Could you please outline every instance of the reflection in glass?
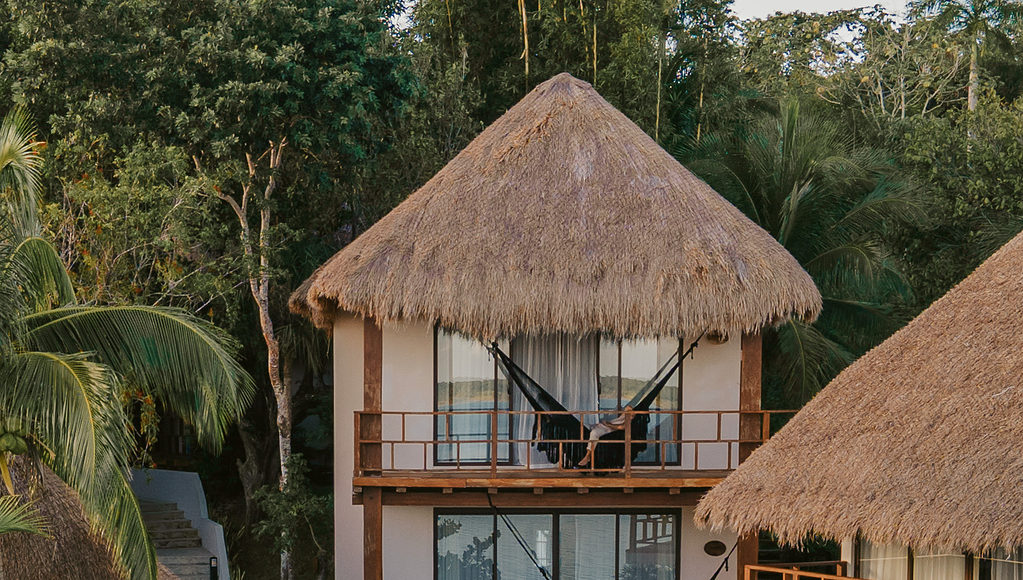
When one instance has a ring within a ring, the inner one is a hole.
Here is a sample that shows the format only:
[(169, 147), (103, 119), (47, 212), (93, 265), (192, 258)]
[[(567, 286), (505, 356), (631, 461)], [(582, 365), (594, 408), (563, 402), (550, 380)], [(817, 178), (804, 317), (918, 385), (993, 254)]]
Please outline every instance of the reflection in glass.
[(560, 515), (559, 527), (560, 545), (559, 554), (560, 580), (615, 580), (615, 516), (610, 514)]
[[(552, 573), (553, 541), (553, 516), (548, 514), (515, 514), (497, 518), (497, 561), (500, 578), (515, 579), (544, 578), (537, 567), (543, 568), (550, 578)], [(506, 517), (511, 526), (505, 522)]]
[[(441, 411), (458, 411), (463, 413), (436, 416), (437, 441), (465, 441), (465, 443), (443, 443), (437, 445), (436, 456), (438, 462), (480, 463), (490, 461), (491, 411), (495, 408), (500, 411), (509, 409), (510, 399), (506, 380), (497, 381), (497, 372), (494, 360), (481, 342), (439, 329), (436, 336), (436, 410)], [(498, 419), (498, 438), (507, 440), (509, 436), (508, 414), (499, 414)], [(506, 461), (508, 456), (508, 443), (498, 443), (498, 461)], [(464, 413), (466, 411), (481, 411), (477, 413)]]
[(619, 580), (675, 580), (675, 529), (676, 525), (675, 516), (664, 514), (628, 514), (619, 516)]
[(437, 580), (494, 580), (494, 517), (490, 515), (461, 515), (440, 515), (437, 519), (437, 559)]
[[(639, 340), (617, 342), (603, 339), (600, 349), (600, 403), (602, 411), (610, 411), (603, 418), (612, 418), (639, 393), (665, 362), (678, 351), (680, 342), (674, 338)], [(659, 410), (671, 411), (679, 409), (679, 373), (676, 371), (650, 407), (651, 415), (646, 437), (647, 441), (671, 441), (676, 439), (676, 416), (671, 414), (657, 414)], [(635, 460), (636, 464), (650, 463), (660, 464), (662, 451), (665, 463), (672, 464), (678, 462), (678, 445), (673, 443), (650, 443)]]

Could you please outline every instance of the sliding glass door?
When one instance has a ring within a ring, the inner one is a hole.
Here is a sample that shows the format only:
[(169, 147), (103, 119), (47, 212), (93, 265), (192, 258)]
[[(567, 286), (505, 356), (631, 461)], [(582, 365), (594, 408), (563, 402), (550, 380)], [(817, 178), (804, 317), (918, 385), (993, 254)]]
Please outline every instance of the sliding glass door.
[(498, 514), (475, 511), (449, 512), (439, 510), (436, 514), (436, 580), (530, 579), (547, 580), (674, 580), (678, 578), (678, 557), (679, 551), (678, 514), (671, 512), (658, 513), (623, 511), (603, 513), (583, 513), (567, 511), (538, 512), (510, 511)]

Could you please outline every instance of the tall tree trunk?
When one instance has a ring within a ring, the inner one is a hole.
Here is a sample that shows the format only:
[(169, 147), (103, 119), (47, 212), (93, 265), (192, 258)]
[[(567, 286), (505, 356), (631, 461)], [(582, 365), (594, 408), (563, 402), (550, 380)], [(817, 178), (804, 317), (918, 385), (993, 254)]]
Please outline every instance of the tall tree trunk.
[(655, 120), (655, 134), (654, 136), (655, 142), (660, 143), (659, 138), (659, 130), (661, 110), (662, 73), (664, 55), (666, 48), (666, 35), (662, 29), (659, 34), (658, 68), (657, 73), (656, 101)]
[(968, 110), (973, 111), (977, 108), (979, 87), (978, 38), (973, 38), (971, 42), (971, 52), (969, 74), (968, 97)]
[[(286, 139), (282, 138), (278, 143), (271, 142), (268, 150), (256, 161), (250, 154), (246, 154), (249, 181), (243, 186), (240, 202), (220, 189), (216, 189), (217, 196), (231, 207), (237, 217), (241, 230), (240, 236), (245, 256), (249, 263), (248, 284), (258, 312), (261, 332), (267, 347), (267, 373), (276, 403), (276, 416), (280, 469), (279, 489), (283, 490), (288, 483), (288, 465), (291, 454), (291, 427), (292, 419), (290, 390), (282, 377), (279, 340), (276, 336), (269, 303), (271, 283), (269, 266), (271, 211), (268, 203), (277, 186), (276, 176), (281, 164)], [(249, 218), (248, 203), (253, 194), (259, 172), (257, 163), (267, 159), (268, 179), (261, 193), (258, 234), (254, 235)], [(281, 580), (292, 580), (293, 572), (289, 552), (285, 550), (280, 553), (280, 568)], [(195, 158), (196, 168), (201, 171), (199, 160)]]
[(529, 48), (528, 27), (525, 0), (518, 0), (518, 4), (521, 18), (523, 41), (524, 48), (522, 53), (525, 65), (525, 87), (528, 92), (529, 88)]

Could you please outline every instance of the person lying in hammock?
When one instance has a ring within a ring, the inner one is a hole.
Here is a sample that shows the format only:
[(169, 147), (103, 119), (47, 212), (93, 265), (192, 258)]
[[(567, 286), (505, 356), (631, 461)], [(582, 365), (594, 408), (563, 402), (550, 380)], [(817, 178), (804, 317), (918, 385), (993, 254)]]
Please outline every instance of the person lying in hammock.
[(613, 419), (599, 422), (590, 429), (589, 439), (587, 451), (583, 458), (577, 463), (577, 467), (587, 467), (592, 461), (596, 446), (600, 438), (614, 431), (627, 429), (628, 423), (628, 415), (633, 409), (631, 405), (627, 405), (619, 416)]

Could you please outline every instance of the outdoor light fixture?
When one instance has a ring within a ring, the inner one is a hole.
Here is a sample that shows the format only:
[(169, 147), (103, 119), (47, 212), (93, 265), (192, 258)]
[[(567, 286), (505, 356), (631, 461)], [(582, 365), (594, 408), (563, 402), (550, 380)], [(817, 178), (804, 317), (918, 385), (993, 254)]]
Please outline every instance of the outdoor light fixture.
[(209, 563), (210, 571), (210, 580), (218, 580), (219, 576), (218, 571), (218, 561), (217, 557), (210, 557)]

